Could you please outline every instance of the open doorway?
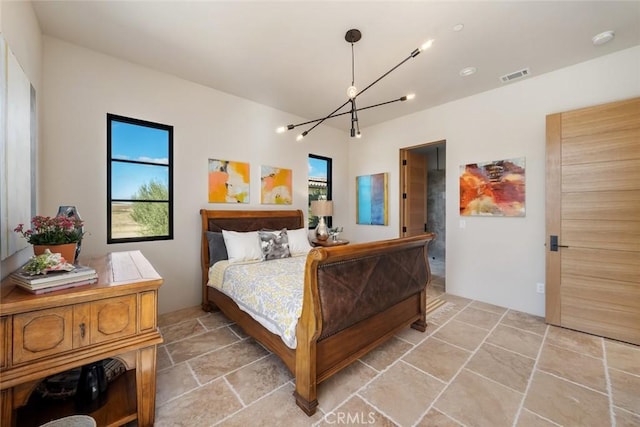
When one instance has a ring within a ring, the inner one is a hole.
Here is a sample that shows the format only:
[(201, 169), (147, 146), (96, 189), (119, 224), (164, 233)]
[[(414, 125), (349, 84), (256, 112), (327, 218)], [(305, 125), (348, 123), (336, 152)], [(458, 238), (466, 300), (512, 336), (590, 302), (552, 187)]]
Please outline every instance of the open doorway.
[(432, 286), (444, 292), (446, 287), (445, 276), (446, 254), (445, 248), (446, 236), (445, 216), (446, 194), (446, 140), (441, 140), (412, 147), (400, 149), (400, 236), (409, 236), (426, 232), (432, 232), (436, 234), (436, 239), (429, 244), (429, 259), (432, 275)]

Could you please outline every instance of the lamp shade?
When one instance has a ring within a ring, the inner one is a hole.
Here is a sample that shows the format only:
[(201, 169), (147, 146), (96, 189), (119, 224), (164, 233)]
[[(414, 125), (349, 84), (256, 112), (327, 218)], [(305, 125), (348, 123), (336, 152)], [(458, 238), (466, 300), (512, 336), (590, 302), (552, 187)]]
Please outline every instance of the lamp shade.
[(322, 217), (327, 216), (332, 216), (333, 212), (333, 202), (329, 200), (316, 200), (311, 202), (311, 211), (314, 216)]

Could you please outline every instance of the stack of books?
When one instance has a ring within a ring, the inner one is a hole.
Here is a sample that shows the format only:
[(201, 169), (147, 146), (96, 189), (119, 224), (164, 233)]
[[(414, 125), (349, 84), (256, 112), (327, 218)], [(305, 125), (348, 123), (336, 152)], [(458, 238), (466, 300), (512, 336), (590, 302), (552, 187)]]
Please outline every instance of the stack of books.
[(34, 294), (39, 294), (85, 285), (96, 283), (98, 278), (96, 270), (91, 267), (76, 265), (74, 270), (68, 271), (50, 272), (46, 274), (38, 275), (31, 275), (21, 270), (14, 272), (10, 275), (10, 279), (18, 286)]

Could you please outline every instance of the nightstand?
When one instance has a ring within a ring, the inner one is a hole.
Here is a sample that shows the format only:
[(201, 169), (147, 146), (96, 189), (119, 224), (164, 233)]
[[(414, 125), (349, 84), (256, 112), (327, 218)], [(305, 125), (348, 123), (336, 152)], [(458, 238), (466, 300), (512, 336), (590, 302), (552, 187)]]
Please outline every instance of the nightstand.
[(330, 238), (324, 241), (313, 239), (310, 243), (314, 246), (330, 247), (346, 245), (350, 242), (347, 240), (333, 240)]

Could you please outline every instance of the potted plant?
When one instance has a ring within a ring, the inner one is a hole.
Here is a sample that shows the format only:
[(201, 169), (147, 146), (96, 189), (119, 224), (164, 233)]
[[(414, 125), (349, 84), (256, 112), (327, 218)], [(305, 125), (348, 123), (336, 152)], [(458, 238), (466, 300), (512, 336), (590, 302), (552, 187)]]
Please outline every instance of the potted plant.
[(24, 224), (20, 224), (13, 230), (23, 236), (29, 243), (33, 245), (35, 255), (41, 255), (47, 248), (53, 253), (60, 253), (65, 260), (70, 263), (74, 263), (77, 245), (81, 240), (84, 233), (82, 227), (84, 222), (79, 219), (62, 216), (51, 217), (38, 215), (33, 217), (31, 220), (32, 229), (24, 230)]

